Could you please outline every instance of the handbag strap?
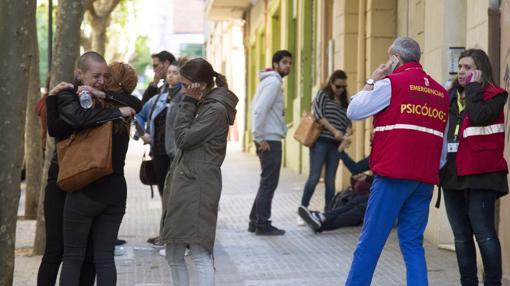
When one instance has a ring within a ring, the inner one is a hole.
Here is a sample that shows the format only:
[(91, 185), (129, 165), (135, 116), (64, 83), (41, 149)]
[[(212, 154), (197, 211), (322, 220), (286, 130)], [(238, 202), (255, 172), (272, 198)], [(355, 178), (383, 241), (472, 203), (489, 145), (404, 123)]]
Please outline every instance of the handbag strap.
[(162, 89), (160, 89), (160, 91), (157, 96), (152, 106), (149, 114), (147, 126), (147, 130), (150, 130), (150, 125), (152, 120), (152, 116), (154, 111), (161, 96), (163, 92), (162, 93)]

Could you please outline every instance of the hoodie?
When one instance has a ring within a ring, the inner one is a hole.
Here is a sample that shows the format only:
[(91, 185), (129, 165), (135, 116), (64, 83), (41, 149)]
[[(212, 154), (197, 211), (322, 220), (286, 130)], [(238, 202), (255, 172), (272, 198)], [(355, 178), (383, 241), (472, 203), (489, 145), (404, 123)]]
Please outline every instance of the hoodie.
[(252, 133), (253, 137), (256, 142), (265, 141), (278, 141), (286, 137), (287, 129), (284, 117), (284, 108), (285, 106), (282, 85), (283, 83), (282, 78), (278, 72), (274, 71), (264, 71), (259, 74), (260, 82), (259, 86), (257, 88), (255, 96), (252, 103)]

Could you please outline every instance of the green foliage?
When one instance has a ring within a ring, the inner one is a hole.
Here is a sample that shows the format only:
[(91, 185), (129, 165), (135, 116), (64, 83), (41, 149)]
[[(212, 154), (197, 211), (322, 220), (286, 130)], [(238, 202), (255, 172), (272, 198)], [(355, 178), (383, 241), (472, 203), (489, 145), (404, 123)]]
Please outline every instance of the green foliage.
[[(38, 39), (39, 53), (39, 60), (40, 82), (40, 86), (45, 86), (48, 73), (48, 9), (48, 1), (38, 1), (36, 13), (36, 19)], [(53, 1), (53, 28), (55, 31), (56, 9), (57, 11), (56, 1)]]
[(147, 68), (151, 66), (152, 62), (152, 58), (150, 56), (150, 50), (147, 43), (149, 37), (145, 36), (137, 36), (135, 43), (135, 50), (134, 55), (130, 61), (130, 63), (135, 69), (138, 75), (144, 75)]

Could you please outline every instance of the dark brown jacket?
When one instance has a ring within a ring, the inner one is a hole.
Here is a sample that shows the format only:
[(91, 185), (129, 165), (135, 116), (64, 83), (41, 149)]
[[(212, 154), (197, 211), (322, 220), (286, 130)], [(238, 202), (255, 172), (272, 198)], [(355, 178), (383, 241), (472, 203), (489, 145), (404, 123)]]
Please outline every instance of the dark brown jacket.
[(237, 97), (226, 88), (215, 88), (206, 95), (203, 101), (199, 103), (188, 97), (182, 102), (176, 118), (175, 129), (176, 143), (178, 150), (166, 179), (164, 194), (164, 207), (162, 219), (160, 236), (163, 242), (168, 244), (173, 243), (198, 244), (204, 246), (212, 253), (215, 239), (218, 206), (222, 187), (221, 166), (225, 157), (229, 125), (233, 124), (236, 112), (235, 107), (238, 101)]

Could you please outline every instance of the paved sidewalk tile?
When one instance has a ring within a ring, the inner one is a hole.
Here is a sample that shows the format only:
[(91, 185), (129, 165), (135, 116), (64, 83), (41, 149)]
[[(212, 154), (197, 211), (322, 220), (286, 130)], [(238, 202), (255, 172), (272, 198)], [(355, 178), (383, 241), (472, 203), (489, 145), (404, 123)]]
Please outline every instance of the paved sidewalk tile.
[[(307, 228), (296, 224), (297, 210), (306, 177), (286, 169), (282, 169), (281, 180), (273, 201), (272, 222), (278, 227), (285, 229), (287, 233), (280, 237), (261, 237), (247, 232), (249, 212), (258, 186), (260, 170), (258, 161), (255, 156), (240, 152), (236, 145), (229, 145), (229, 152), (222, 168), (223, 178), (223, 191), (220, 203), (220, 209), (215, 249), (216, 285), (234, 286), (341, 285), (345, 282), (360, 229), (359, 227), (352, 227), (316, 234)], [(141, 286), (172, 285), (169, 268), (164, 258), (159, 255), (159, 249), (152, 248), (145, 240), (157, 234), (161, 212), (161, 203), (156, 188), (154, 200), (150, 198), (150, 189), (138, 181), (138, 170), (143, 151), (139, 142), (132, 142), (128, 153), (125, 170), (128, 183), (128, 199), (126, 213), (118, 236), (129, 241), (124, 247), (126, 251), (125, 255), (116, 257), (119, 286)], [(405, 285), (405, 269), (395, 233), (393, 231), (381, 256), (372, 284), (385, 286)], [(437, 249), (427, 243), (426, 249), (429, 272), (429, 285), (446, 286), (457, 285), (457, 267), (454, 253)], [(324, 187), (319, 183), (310, 208), (321, 209), (323, 205)], [(20, 272), (25, 267), (17, 262), (16, 260), (17, 277), (23, 276)], [(191, 259), (187, 256), (187, 264), (192, 267)], [(39, 258), (31, 258), (37, 262), (28, 265), (38, 264)], [(28, 283), (16, 285), (36, 285)]]

